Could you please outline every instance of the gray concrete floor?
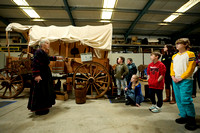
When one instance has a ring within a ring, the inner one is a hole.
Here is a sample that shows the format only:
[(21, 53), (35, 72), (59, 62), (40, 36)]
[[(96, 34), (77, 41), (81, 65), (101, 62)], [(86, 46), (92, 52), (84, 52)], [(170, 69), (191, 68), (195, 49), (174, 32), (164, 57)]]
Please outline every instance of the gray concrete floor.
[[(191, 132), (196, 133), (200, 133), (200, 128), (194, 131), (189, 131), (184, 128), (184, 125), (176, 124), (174, 120), (179, 117), (178, 114), (178, 109), (176, 104), (172, 105), (168, 103), (164, 103), (162, 108), (162, 112), (154, 114), (147, 109), (151, 106), (151, 102), (143, 102), (141, 107), (127, 106), (122, 103), (110, 103), (109, 99), (103, 98), (96, 100), (87, 100), (85, 104), (76, 104), (74, 99), (70, 99), (66, 101), (57, 100), (55, 105), (50, 109), (50, 113), (46, 115), (42, 116), (37, 116), (33, 113), (28, 110), (27, 107), (29, 89), (23, 91), (23, 92), (19, 98), (11, 100), (5, 99), (0, 99), (0, 101), (18, 101), (16, 102), (0, 108), (0, 133), (187, 133)], [(196, 117), (198, 125), (200, 125), (200, 91), (197, 89), (197, 96), (194, 101), (196, 112), (197, 117)]]

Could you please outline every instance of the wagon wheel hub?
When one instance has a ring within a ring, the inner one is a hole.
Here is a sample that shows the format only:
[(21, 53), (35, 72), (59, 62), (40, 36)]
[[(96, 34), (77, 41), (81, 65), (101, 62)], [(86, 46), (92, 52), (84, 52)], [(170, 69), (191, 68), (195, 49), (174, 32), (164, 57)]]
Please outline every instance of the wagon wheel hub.
[(92, 77), (91, 76), (88, 80), (89, 85), (90, 84), (94, 84), (95, 83), (95, 79)]
[(3, 81), (2, 81), (1, 85), (4, 86), (9, 86), (11, 84), (10, 80), (5, 80)]

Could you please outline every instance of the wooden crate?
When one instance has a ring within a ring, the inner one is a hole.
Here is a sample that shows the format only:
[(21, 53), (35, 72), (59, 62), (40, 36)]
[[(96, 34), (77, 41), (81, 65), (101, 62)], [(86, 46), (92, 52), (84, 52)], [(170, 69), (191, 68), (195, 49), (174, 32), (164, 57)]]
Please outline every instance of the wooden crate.
[(60, 91), (56, 92), (56, 100), (64, 100), (64, 101), (68, 100), (68, 96), (67, 92), (58, 92)]

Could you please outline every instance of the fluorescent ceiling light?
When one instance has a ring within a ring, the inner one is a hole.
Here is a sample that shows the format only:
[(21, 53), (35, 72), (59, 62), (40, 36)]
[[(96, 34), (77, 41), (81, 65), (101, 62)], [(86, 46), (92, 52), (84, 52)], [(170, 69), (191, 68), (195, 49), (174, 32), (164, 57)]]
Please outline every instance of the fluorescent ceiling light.
[(171, 22), (175, 19), (180, 15), (188, 10), (198, 3), (200, 2), (200, 0), (189, 0), (187, 3), (182, 6), (176, 11), (178, 13), (174, 13), (164, 20), (164, 22)]
[(32, 21), (46, 21), (43, 19), (38, 18), (40, 19), (38, 19), (37, 17), (36, 19), (32, 19)]
[(167, 23), (159, 23), (159, 25), (170, 25)]
[(20, 6), (29, 6), (29, 4), (25, 1), (27, 0), (13, 0), (13, 2)]
[(27, 0), (13, 0), (13, 2), (17, 4), (19, 7), (20, 5), (20, 7), (29, 17), (34, 18), (40, 18), (40, 17), (35, 10), (32, 9), (32, 7), (21, 7), (24, 6), (29, 6), (29, 4), (25, 1)]
[(195, 5), (199, 2), (200, 2), (200, 0), (191, 0), (189, 1), (178, 9), (176, 12), (185, 12)]
[(104, 0), (104, 3), (103, 8), (114, 8), (116, 0)]
[(99, 22), (103, 22), (108, 23), (112, 21), (107, 20), (102, 20)]
[(103, 11), (102, 14), (101, 19), (111, 19), (112, 15), (112, 11)]
[(175, 19), (181, 14), (177, 13), (173, 13), (173, 14), (169, 16), (169, 17), (164, 20), (164, 22), (171, 22)]
[(40, 16), (34, 11), (36, 10), (34, 10), (30, 7), (25, 7), (27, 8), (23, 7), (22, 8), (22, 9), (26, 14), (32, 18), (40, 18)]

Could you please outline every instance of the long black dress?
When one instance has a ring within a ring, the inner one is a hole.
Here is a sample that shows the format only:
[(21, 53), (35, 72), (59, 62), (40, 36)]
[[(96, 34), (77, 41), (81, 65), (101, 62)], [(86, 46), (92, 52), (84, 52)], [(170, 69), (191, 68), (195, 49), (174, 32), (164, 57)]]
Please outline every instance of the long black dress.
[[(53, 86), (53, 83), (51, 71), (49, 67), (50, 60), (56, 60), (56, 57), (50, 57), (41, 49), (39, 49), (35, 52), (34, 57), (32, 64), (32, 69), (33, 75), (32, 86), (30, 91), (30, 95), (28, 105), (28, 109), (32, 111), (39, 111), (47, 109), (51, 107), (55, 104), (55, 98), (56, 98)], [(38, 84), (34, 79), (35, 77), (40, 75), (42, 79)]]

